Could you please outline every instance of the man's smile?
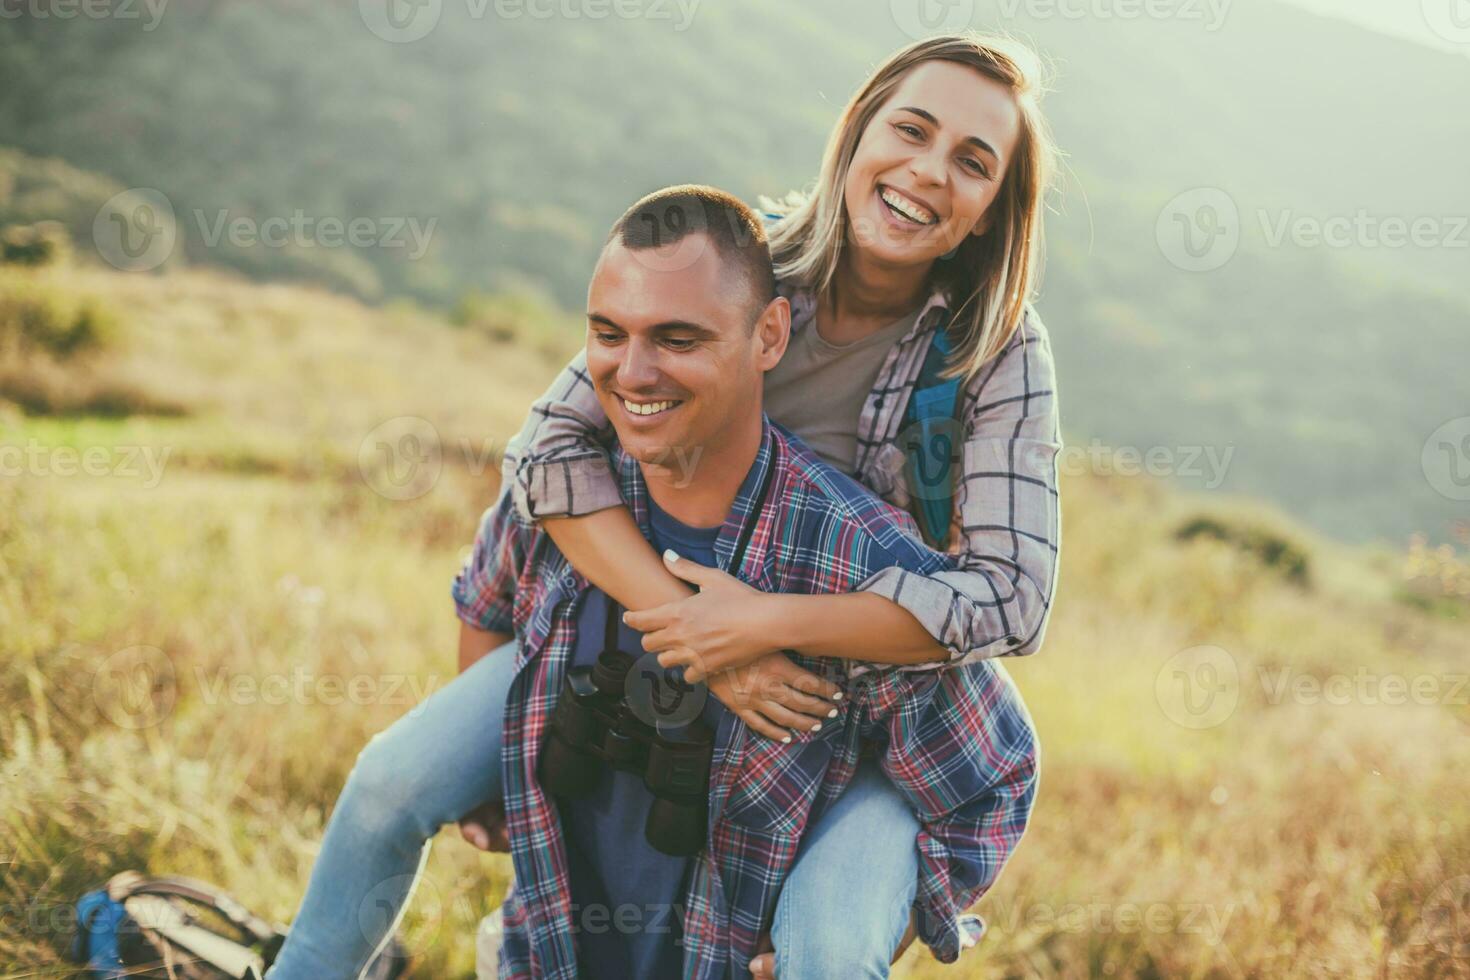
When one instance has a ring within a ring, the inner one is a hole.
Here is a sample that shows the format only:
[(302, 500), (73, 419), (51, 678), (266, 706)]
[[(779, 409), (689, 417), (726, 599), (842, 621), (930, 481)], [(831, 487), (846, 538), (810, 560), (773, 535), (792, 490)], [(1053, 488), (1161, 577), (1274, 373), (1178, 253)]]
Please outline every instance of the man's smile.
[(684, 403), (682, 399), (669, 399), (642, 401), (634, 401), (618, 394), (616, 397), (627, 413), (640, 418), (644, 418), (663, 414)]

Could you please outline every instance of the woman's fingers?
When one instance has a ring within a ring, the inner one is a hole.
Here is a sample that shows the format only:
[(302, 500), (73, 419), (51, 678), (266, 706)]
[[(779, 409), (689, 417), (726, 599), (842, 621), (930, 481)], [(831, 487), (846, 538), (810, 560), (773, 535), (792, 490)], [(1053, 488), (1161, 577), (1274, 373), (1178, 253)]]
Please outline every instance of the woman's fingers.
[(830, 699), (826, 700), (806, 694), (784, 684), (776, 696), (786, 707), (819, 721), (837, 717), (838, 711)]
[(817, 730), (825, 719), (808, 717), (777, 702), (771, 701), (763, 701), (755, 708), (770, 721), (786, 728), (805, 733)]
[(770, 666), (771, 673), (778, 677), (786, 685), (802, 693), (831, 701), (839, 701), (842, 691), (838, 686), (799, 666), (784, 655), (778, 655), (771, 659)]
[(791, 740), (791, 734), (788, 729), (770, 722), (760, 712), (750, 709), (738, 712), (739, 717), (746, 723), (749, 728), (765, 737), (777, 741), (784, 742)]
[(674, 608), (678, 603), (668, 603), (654, 608), (638, 611), (625, 611), (622, 618), (624, 623), (634, 630), (645, 633), (667, 627), (672, 620)]

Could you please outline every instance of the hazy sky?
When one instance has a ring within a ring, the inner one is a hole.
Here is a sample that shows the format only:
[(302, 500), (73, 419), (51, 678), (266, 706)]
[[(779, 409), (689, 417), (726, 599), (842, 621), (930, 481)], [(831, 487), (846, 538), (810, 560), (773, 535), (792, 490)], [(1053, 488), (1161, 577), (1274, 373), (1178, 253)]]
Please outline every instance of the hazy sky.
[[(1470, 0), (1285, 0), (1324, 15), (1353, 21), (1383, 32), (1409, 38), (1441, 49), (1470, 54)], [(1432, 23), (1438, 24), (1444, 32), (1436, 30)]]

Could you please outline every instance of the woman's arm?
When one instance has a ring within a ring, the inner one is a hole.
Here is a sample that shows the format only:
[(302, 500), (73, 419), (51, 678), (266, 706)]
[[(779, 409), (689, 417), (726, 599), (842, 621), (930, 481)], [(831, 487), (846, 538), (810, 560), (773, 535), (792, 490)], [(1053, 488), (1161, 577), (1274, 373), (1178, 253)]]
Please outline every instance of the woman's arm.
[(1046, 329), (1031, 307), (1013, 341), (984, 368), (980, 377), (971, 387), (979, 393), (966, 401), (966, 437), (955, 499), (960, 533), (955, 569), (922, 576), (896, 567), (884, 570), (862, 585), (862, 590), (900, 604), (951, 652), (951, 663), (970, 663), (996, 656), (1018, 656), (1036, 652), (1042, 645), (1055, 591), (1061, 534), (1061, 520), (1056, 461), (1061, 445), (1054, 362)]
[(961, 546), (947, 569), (922, 573), (895, 566), (879, 571), (851, 594), (766, 596), (716, 571), (682, 560), (669, 565), (672, 571), (701, 588), (701, 595), (628, 618), (631, 625), (645, 631), (645, 649), (658, 651), (665, 666), (684, 666), (690, 680), (738, 666), (773, 649), (793, 649), (810, 655), (847, 658), (920, 670), (974, 662), (994, 656), (1031, 654), (1041, 647), (1055, 585), (1061, 529), (1056, 460), (1061, 445), (1050, 344), (1039, 318), (1031, 309), (1012, 343), (990, 363), (972, 386), (979, 394), (966, 400), (965, 440), (955, 499)]

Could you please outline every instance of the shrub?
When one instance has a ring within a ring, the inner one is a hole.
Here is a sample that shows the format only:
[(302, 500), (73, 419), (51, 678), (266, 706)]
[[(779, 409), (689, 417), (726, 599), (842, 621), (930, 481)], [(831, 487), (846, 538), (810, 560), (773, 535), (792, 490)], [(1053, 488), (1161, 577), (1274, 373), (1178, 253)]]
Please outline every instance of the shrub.
[(59, 222), (43, 221), (32, 225), (13, 225), (0, 229), (0, 263), (13, 265), (40, 266), (63, 264), (69, 260), (72, 252), (70, 236)]
[(1229, 544), (1258, 559), (1262, 564), (1283, 574), (1287, 580), (1302, 586), (1309, 584), (1310, 560), (1306, 549), (1280, 532), (1245, 518), (1229, 518), (1216, 515), (1199, 515), (1185, 522), (1176, 532), (1176, 538), (1187, 541), (1199, 537), (1211, 538)]

